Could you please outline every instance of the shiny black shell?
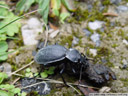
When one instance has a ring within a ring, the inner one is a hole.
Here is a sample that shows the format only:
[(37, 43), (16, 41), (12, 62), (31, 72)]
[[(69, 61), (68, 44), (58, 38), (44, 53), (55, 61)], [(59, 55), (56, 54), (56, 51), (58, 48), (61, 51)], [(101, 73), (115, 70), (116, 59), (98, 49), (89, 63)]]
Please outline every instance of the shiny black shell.
[(50, 63), (52, 63), (63, 60), (64, 59), (65, 59), (66, 52), (68, 51), (65, 47), (58, 45), (50, 45), (48, 46), (47, 46), (39, 50), (35, 56), (34, 59), (38, 64), (42, 64), (46, 65)]

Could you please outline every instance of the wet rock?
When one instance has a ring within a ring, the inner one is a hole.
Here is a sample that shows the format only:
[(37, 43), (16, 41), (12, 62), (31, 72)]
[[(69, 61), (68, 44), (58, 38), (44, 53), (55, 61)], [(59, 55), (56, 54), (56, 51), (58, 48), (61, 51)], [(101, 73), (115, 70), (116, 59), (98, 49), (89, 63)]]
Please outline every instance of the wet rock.
[(91, 34), (91, 32), (89, 30), (85, 29), (83, 29), (83, 33), (84, 31), (85, 33), (88, 38)]
[(90, 53), (94, 56), (98, 55), (97, 54), (97, 50), (95, 49), (89, 49)]
[(10, 75), (12, 71), (11, 65), (8, 63), (4, 63), (2, 64), (4, 68), (3, 72), (8, 73), (6, 74)]
[(121, 5), (117, 7), (117, 12), (119, 13), (123, 12), (127, 12), (128, 11), (128, 7), (123, 5)]
[(90, 36), (92, 37), (90, 37), (93, 42), (96, 43), (97, 48), (99, 45), (100, 47), (100, 35), (97, 33), (95, 33)]
[[(32, 78), (23, 78), (21, 81), (21, 86), (23, 87), (22, 92), (23, 91), (28, 93), (32, 91), (37, 91), (40, 95), (44, 95), (49, 94), (49, 93), (51, 90), (50, 85), (45, 82)], [(38, 83), (41, 82), (43, 83), (37, 84), (36, 85), (26, 88), (24, 88), (25, 86), (26, 87), (35, 83)]]
[(79, 43), (79, 38), (75, 37), (73, 37), (72, 46), (73, 46)]
[(103, 27), (101, 26), (105, 23), (103, 21), (99, 21), (97, 20), (93, 22), (89, 22), (88, 24), (89, 28), (93, 29), (91, 30), (96, 30)]
[(26, 25), (22, 26), (21, 31), (22, 31), (23, 41), (25, 45), (36, 45), (38, 42), (38, 40), (36, 40), (36, 37), (40, 34), (38, 33), (42, 33), (42, 27), (43, 29), (42, 25), (43, 26), (40, 21), (36, 18), (30, 18), (27, 23)]

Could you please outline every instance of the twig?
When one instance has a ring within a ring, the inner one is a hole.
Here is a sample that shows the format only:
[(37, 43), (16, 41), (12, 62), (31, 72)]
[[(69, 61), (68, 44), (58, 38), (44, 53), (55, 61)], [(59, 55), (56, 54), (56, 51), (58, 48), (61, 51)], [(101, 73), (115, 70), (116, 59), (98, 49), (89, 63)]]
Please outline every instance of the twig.
[(45, 47), (47, 43), (48, 39), (48, 33), (49, 31), (47, 26), (45, 22), (44, 24), (46, 29), (45, 33), (46, 37), (45, 40), (43, 48), (44, 47)]
[[(38, 78), (34, 78), (36, 79), (43, 80), (50, 83), (54, 83), (65, 84), (61, 81), (50, 79), (46, 79)], [(67, 82), (68, 85), (71, 85), (83, 87), (88, 88), (86, 87), (90, 88), (99, 89), (99, 88), (85, 85), (81, 84), (76, 84)], [(22, 77), (26, 77), (20, 74), (11, 74), (14, 75)]]
[[(76, 84), (67, 82), (68, 85), (80, 86), (83, 87), (88, 88), (86, 87), (91, 88), (98, 89), (100, 88), (89, 86), (81, 84)], [(65, 84), (61, 81), (50, 79), (48, 79), (36, 78), (40, 80), (45, 80), (45, 81), (53, 83), (53, 82), (58, 83)]]
[[(20, 89), (25, 89), (39, 84), (44, 83), (44, 81), (36, 83), (35, 83), (31, 85), (29, 85), (25, 87), (24, 87)], [(72, 88), (80, 95), (82, 94), (75, 88), (71, 85), (67, 84), (68, 86)], [(59, 81), (60, 82), (56, 82), (52, 81), (54, 82), (49, 81), (45, 81), (45, 82), (54, 83), (59, 83), (63, 84), (63, 82)]]
[(11, 76), (16, 73), (20, 71), (29, 66), (33, 63), (34, 63), (34, 60), (32, 61), (28, 64), (17, 70), (11, 73), (9, 76)]
[(4, 8), (9, 10), (9, 7), (8, 7), (1, 5), (0, 6), (2, 8)]
[(19, 76), (18, 78), (14, 80), (11, 84), (14, 85), (20, 78)]
[(20, 19), (27, 16), (40, 10), (42, 9), (38, 9), (33, 11), (32, 11), (21, 16), (13, 20), (2, 27), (0, 29), (1, 30), (7, 26)]
[(115, 13), (103, 13), (104, 16), (113, 16), (117, 17), (119, 15)]
[(76, 88), (71, 85), (67, 85), (76, 91), (80, 96), (82, 95)]

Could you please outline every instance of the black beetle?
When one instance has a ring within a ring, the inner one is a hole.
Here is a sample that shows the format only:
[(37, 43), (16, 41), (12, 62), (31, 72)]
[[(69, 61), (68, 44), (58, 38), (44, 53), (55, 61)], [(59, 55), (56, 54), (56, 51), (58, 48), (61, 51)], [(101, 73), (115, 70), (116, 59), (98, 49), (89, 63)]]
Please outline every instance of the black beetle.
[(60, 45), (49, 45), (39, 50), (35, 56), (34, 59), (38, 64), (42, 64), (46, 66), (53, 66), (63, 64), (63, 67), (61, 71), (60, 70), (60, 74), (62, 74), (66, 67), (66, 64), (69, 63), (72, 68), (73, 73), (74, 73), (76, 72), (73, 66), (72, 67), (72, 63), (82, 65), (83, 63), (84, 67), (87, 66), (86, 60), (88, 59), (86, 57), (81, 55), (76, 49), (70, 48), (69, 50), (64, 47)]
[[(80, 75), (79, 79), (81, 79), (81, 76), (88, 77), (86, 76), (85, 76), (87, 73), (89, 79), (94, 81), (96, 83), (104, 83), (104, 82), (109, 80), (112, 77), (115, 81), (116, 77), (113, 71), (107, 67), (103, 66), (105, 65), (100, 65), (96, 66), (95, 64), (90, 64), (89, 61), (84, 54), (79, 53), (79, 51), (73, 48), (68, 49), (60, 45), (49, 45), (39, 50), (35, 56), (34, 59), (38, 64), (43, 64), (45, 66), (51, 66), (62, 65), (63, 67), (60, 72), (61, 75), (67, 67), (67, 64), (69, 64), (71, 68), (73, 73), (77, 74), (81, 74)], [(66, 83), (62, 75), (61, 76), (62, 78), (65, 84), (66, 84)]]

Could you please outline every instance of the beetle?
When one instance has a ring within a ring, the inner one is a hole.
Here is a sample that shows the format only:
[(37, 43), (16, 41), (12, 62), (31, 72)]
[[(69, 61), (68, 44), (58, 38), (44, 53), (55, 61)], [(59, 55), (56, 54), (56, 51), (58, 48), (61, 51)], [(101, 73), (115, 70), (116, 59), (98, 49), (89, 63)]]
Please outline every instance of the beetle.
[(75, 73), (75, 70), (73, 66), (72, 67), (72, 63), (82, 65), (80, 64), (84, 64), (84, 66), (87, 66), (86, 60), (88, 59), (86, 57), (81, 55), (78, 51), (79, 50), (73, 49), (75, 48), (70, 48), (69, 50), (66, 48), (60, 45), (49, 45), (39, 50), (35, 56), (34, 59), (38, 64), (43, 64), (45, 66), (53, 66), (62, 64), (63, 66), (63, 68), (60, 72), (61, 75), (64, 71), (66, 67), (66, 64), (69, 63), (72, 68), (73, 73)]
[[(85, 55), (81, 53), (77, 50), (73, 48), (68, 49), (62, 46), (57, 44), (58, 45), (49, 45), (45, 47), (40, 49), (35, 56), (34, 59), (38, 64), (41, 64), (45, 66), (57, 66), (61, 65), (64, 67), (59, 71), (61, 72), (59, 72), (65, 84), (66, 84), (66, 83), (62, 75), (62, 73), (63, 73), (66, 68), (67, 70), (67, 65), (70, 65), (70, 67), (73, 73), (76, 74), (80, 74), (79, 80), (80, 78), (81, 80), (81, 76), (85, 73), (88, 74), (89, 79), (96, 81), (96, 83), (101, 83), (105, 82), (106, 79), (108, 81), (111, 76), (115, 81), (116, 77), (114, 73), (113, 71), (112, 73), (112, 70), (102, 65), (98, 67), (94, 65), (94, 66), (88, 62), (89, 60)], [(104, 67), (104, 71), (103, 69)]]

